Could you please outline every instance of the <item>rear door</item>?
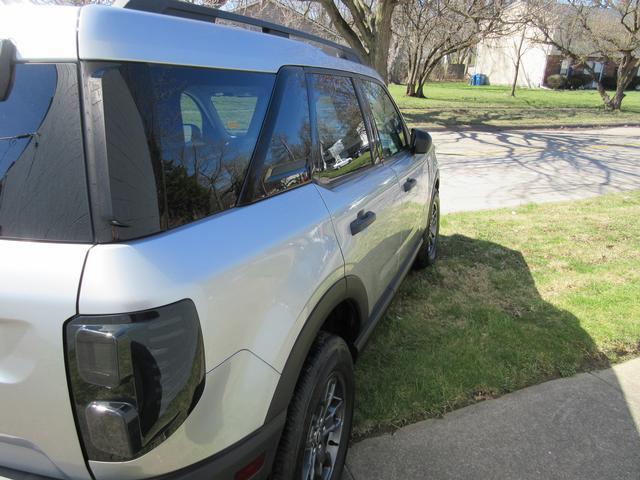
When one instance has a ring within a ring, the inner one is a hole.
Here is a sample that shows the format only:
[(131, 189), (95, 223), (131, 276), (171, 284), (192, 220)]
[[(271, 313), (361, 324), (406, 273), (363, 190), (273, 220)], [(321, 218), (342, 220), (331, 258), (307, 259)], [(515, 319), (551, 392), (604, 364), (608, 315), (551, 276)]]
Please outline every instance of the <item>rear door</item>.
[(314, 171), (314, 180), (331, 214), (345, 261), (345, 273), (359, 278), (366, 288), (370, 313), (383, 296), (398, 270), (397, 254), (402, 238), (401, 224), (396, 220), (399, 190), (395, 173), (384, 164), (374, 162), (372, 155), (372, 132), (363, 114), (352, 77), (321, 73), (312, 73), (308, 76), (311, 91), (312, 117), (315, 121), (318, 147)]
[(400, 187), (400, 195), (399, 222), (403, 231), (403, 239), (399, 254), (399, 260), (400, 264), (411, 259), (421, 238), (421, 233), (426, 226), (427, 214), (426, 207), (428, 207), (430, 182), (427, 155), (414, 155), (410, 150), (408, 133), (401, 116), (385, 87), (376, 82), (362, 79), (359, 83), (366, 105), (371, 113), (372, 121), (382, 153), (383, 162), (391, 168), (397, 175)]

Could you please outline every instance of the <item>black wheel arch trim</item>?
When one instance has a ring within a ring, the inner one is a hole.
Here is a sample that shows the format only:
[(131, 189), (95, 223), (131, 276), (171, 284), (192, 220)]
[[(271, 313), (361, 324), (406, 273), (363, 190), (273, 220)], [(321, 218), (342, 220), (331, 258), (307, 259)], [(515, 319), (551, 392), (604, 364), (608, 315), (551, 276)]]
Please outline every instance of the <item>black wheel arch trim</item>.
[(292, 397), (302, 368), (315, 339), (330, 313), (340, 304), (346, 301), (352, 302), (358, 314), (360, 323), (359, 328), (363, 328), (369, 315), (369, 308), (366, 290), (361, 280), (354, 276), (346, 276), (334, 283), (324, 294), (306, 321), (297, 338), (286, 362), (277, 385), (268, 411), (265, 419), (265, 423), (269, 422), (287, 409)]

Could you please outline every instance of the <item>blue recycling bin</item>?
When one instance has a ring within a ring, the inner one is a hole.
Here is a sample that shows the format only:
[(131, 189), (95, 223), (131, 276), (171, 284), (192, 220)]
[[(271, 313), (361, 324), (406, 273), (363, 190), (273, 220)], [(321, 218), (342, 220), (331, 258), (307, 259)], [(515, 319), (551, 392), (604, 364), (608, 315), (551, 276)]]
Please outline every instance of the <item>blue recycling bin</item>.
[(486, 84), (487, 83), (487, 79), (486, 75), (477, 73), (471, 76), (469, 83), (469, 85), (474, 86), (481, 86)]

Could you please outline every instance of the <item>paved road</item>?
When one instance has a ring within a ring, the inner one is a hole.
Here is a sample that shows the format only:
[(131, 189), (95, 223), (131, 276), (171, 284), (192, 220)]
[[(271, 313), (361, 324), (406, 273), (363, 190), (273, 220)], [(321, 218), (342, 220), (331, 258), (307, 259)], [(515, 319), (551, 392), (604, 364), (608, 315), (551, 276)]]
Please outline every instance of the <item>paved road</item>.
[(578, 199), (613, 191), (640, 189), (640, 128), (611, 128), (588, 130), (541, 130), (493, 132), (437, 132), (433, 134), (436, 150), (441, 166), (441, 204), (444, 212), (498, 208), (532, 202), (542, 202)]
[(427, 420), (401, 429), (394, 434), (365, 440), (352, 446), (347, 461), (348, 471), (342, 479), (368, 480), (483, 479), (565, 479), (586, 480), (597, 479), (640, 480), (640, 358), (606, 370), (553, 381), (530, 387), (494, 400), (485, 401), (453, 412), (440, 419)]

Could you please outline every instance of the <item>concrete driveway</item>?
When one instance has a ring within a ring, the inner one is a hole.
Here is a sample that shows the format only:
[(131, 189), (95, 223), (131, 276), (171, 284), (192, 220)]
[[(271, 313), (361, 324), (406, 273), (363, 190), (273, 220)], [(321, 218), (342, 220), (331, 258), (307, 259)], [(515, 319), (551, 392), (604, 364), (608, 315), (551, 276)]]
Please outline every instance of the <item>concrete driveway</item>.
[(401, 429), (393, 435), (386, 435), (365, 440), (352, 446), (348, 454), (347, 467), (343, 480), (447, 480), (508, 479), (529, 480), (545, 479), (598, 480), (602, 479), (639, 480), (640, 474), (640, 358), (606, 370), (552, 381), (524, 389), (497, 399), (483, 402), (447, 414), (441, 419), (431, 419)]
[(532, 202), (545, 202), (578, 199), (615, 191), (640, 189), (640, 128), (628, 128), (602, 129), (505, 131), (501, 132), (443, 131), (433, 133), (436, 150), (441, 167), (441, 200), (443, 212), (500, 208)]

